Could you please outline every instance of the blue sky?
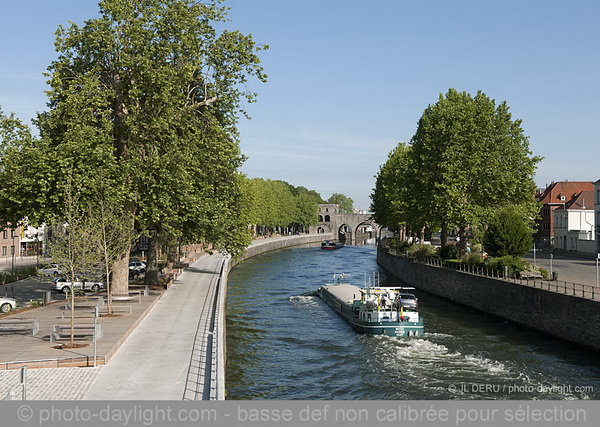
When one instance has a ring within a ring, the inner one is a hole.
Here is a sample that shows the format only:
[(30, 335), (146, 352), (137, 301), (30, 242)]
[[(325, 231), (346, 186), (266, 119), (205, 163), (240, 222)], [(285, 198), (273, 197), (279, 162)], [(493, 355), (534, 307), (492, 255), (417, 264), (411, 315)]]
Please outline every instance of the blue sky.
[[(392, 148), (400, 141), (410, 141), (423, 110), (451, 87), (472, 93), (481, 90), (499, 102), (506, 99), (514, 118), (522, 118), (525, 134), (529, 136), (533, 154), (544, 157), (535, 180), (540, 187), (553, 180), (599, 180), (600, 58), (600, 2), (593, 0), (548, 1), (516, 0), (495, 1), (473, 0), (375, 0), (370, 2), (351, 0), (227, 0), (231, 10), (229, 27), (253, 34), (255, 41), (271, 47), (261, 55), (269, 83), (249, 81), (248, 88), (259, 93), (258, 103), (246, 105), (252, 120), (240, 119), (241, 149), (249, 158), (242, 169), (247, 175), (282, 180), (319, 191), (325, 199), (335, 191), (353, 197), (356, 207), (368, 208), (376, 173)], [(98, 14), (96, 0), (0, 0), (0, 107), (26, 121), (45, 108), (45, 79), (41, 74), (55, 57), (53, 36), (59, 24), (79, 23)]]

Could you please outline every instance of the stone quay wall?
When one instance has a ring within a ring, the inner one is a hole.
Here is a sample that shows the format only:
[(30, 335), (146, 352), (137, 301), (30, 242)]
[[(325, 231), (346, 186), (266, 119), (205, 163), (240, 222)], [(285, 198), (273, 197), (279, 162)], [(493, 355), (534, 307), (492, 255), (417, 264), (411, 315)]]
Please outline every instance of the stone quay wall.
[[(272, 251), (283, 249), (290, 247), (308, 244), (319, 244), (324, 240), (328, 240), (332, 239), (332, 234), (306, 234), (304, 235), (297, 235), (260, 240), (253, 241), (251, 245), (247, 247), (243, 260), (247, 259), (260, 254)], [(238, 264), (236, 262), (231, 262), (231, 268)]]
[(600, 302), (521, 285), (498, 279), (483, 277), (445, 268), (419, 263), (414, 259), (392, 254), (378, 247), (377, 256), (378, 264), (406, 284), (440, 297), (499, 317), (515, 323), (595, 350), (600, 351), (600, 311)]

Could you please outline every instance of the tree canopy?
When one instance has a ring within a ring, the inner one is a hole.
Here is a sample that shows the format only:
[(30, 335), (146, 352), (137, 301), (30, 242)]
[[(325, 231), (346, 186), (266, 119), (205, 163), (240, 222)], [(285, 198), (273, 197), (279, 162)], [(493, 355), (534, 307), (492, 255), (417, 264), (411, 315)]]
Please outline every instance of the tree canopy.
[[(0, 173), (12, 187), (10, 192), (2, 191), (3, 218), (14, 218), (24, 214), (34, 215), (40, 220), (61, 215), (64, 204), (65, 176), (71, 176), (80, 201), (91, 203), (98, 192), (100, 175), (105, 199), (115, 207), (123, 220), (139, 231), (158, 230), (169, 235), (208, 240), (219, 248), (235, 253), (243, 249), (249, 241), (247, 226), (239, 223), (243, 192), (238, 169), (244, 159), (240, 152), (235, 127), (242, 100), (253, 102), (257, 94), (246, 90), (248, 77), (253, 76), (260, 81), (266, 81), (257, 53), (263, 48), (255, 44), (251, 36), (235, 31), (216, 32), (212, 24), (226, 20), (226, 10), (219, 0), (207, 4), (189, 0), (102, 0), (100, 4), (100, 17), (86, 21), (82, 27), (74, 24), (58, 30), (56, 42), (58, 57), (49, 67), (49, 110), (38, 117), (40, 138), (10, 135), (6, 138), (11, 146), (4, 150)], [(119, 265), (115, 272), (116, 287), (123, 292), (127, 287), (127, 248), (116, 261)]]
[(340, 213), (345, 214), (350, 214), (354, 213), (353, 201), (351, 198), (339, 193), (333, 193), (331, 197), (327, 201), (327, 203), (334, 204), (340, 204)]
[(284, 181), (255, 178), (248, 181), (248, 192), (251, 216), (249, 223), (264, 229), (282, 229), (288, 227), (305, 231), (309, 227), (317, 223), (318, 204), (323, 202), (321, 196), (313, 190), (308, 190), (304, 187), (295, 187)]
[[(442, 243), (445, 244), (446, 231), (450, 228), (458, 228), (462, 238), (468, 226), (484, 226), (500, 206), (512, 205), (524, 218), (532, 218), (537, 214), (538, 207), (534, 199), (535, 184), (533, 178), (537, 163), (542, 159), (531, 154), (527, 137), (523, 133), (520, 120), (513, 120), (506, 102), (498, 104), (480, 91), (474, 96), (451, 88), (446, 95), (440, 94), (438, 102), (426, 108), (418, 123), (416, 131), (408, 147), (398, 146), (380, 170), (372, 197), (375, 215), (385, 221), (399, 222), (417, 227), (426, 226), (442, 230)], [(466, 239), (461, 238), (461, 244), (466, 246)]]

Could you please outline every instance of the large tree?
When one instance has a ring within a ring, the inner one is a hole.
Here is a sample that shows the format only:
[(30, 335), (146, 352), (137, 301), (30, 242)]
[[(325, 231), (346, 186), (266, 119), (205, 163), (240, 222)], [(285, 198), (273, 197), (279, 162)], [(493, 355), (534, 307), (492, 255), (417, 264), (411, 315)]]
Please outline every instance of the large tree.
[(412, 202), (412, 192), (408, 189), (409, 176), (412, 172), (409, 168), (410, 153), (411, 147), (404, 143), (399, 143), (389, 154), (386, 162), (381, 166), (376, 178), (375, 187), (371, 195), (371, 209), (374, 218), (377, 223), (391, 230), (396, 230), (402, 240), (408, 226), (416, 221), (413, 216), (417, 213)]
[(440, 95), (438, 102), (427, 107), (419, 121), (417, 130), (412, 139), (411, 167), (413, 171), (409, 188), (415, 198), (415, 209), (419, 211), (419, 216), (441, 227), (443, 243), (448, 227), (458, 227), (462, 251), (466, 250), (465, 232), (469, 225), (482, 225), (488, 221), (498, 207), (510, 204), (525, 217), (533, 217), (538, 208), (533, 197), (535, 186), (533, 178), (537, 163), (542, 159), (531, 155), (528, 138), (524, 135), (520, 120), (513, 120), (506, 102), (497, 104), (480, 91), (474, 97), (467, 93), (450, 89), (446, 95)]
[[(83, 26), (72, 25), (58, 30), (56, 44), (58, 59), (49, 67), (49, 111), (39, 117), (40, 138), (20, 149), (23, 155), (15, 168), (23, 175), (14, 194), (27, 205), (27, 210), (41, 217), (59, 213), (64, 202), (65, 168), (73, 171), (74, 184), (84, 199), (97, 193), (97, 178), (100, 170), (109, 190), (105, 196), (128, 228), (140, 231), (159, 231), (171, 237), (179, 237), (184, 234), (214, 242), (220, 248), (234, 252), (247, 242), (230, 229), (241, 227), (234, 212), (239, 207), (241, 196), (237, 169), (243, 160), (238, 147), (235, 126), (242, 98), (253, 101), (256, 94), (245, 90), (246, 77), (253, 75), (265, 81), (253, 38), (233, 30), (217, 33), (212, 23), (225, 20), (226, 12), (219, 0), (207, 4), (189, 0), (102, 0), (100, 4), (100, 17), (85, 22)], [(129, 248), (124, 248), (116, 258), (113, 270), (113, 292), (127, 292)]]
[(352, 198), (339, 193), (333, 193), (331, 197), (327, 201), (327, 203), (334, 204), (340, 204), (340, 213), (345, 214), (350, 214), (354, 213), (354, 209), (353, 202)]

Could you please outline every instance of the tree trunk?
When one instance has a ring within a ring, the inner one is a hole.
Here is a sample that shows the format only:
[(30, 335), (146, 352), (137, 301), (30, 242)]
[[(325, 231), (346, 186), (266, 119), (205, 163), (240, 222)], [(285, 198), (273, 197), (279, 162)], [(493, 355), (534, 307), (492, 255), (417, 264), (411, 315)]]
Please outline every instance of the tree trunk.
[(160, 249), (160, 244), (159, 239), (156, 233), (153, 233), (148, 242), (148, 251), (147, 264), (144, 282), (145, 285), (151, 285), (155, 284), (159, 282), (159, 270), (158, 265)]
[(448, 245), (448, 229), (447, 224), (446, 222), (442, 222), (441, 229), (440, 237), (441, 241), (441, 246), (443, 247)]
[(129, 245), (119, 254), (118, 254), (113, 264), (112, 273), (112, 296), (116, 297), (129, 296), (129, 268), (128, 268), (131, 245)]
[(426, 228), (427, 227), (423, 226), (420, 231), (419, 236), (420, 243), (423, 244), (425, 240), (425, 232)]
[(177, 264), (179, 264), (178, 253), (178, 245), (176, 240), (175, 240), (168, 245), (167, 260), (167, 264), (168, 268), (172, 268)]
[[(112, 269), (112, 295), (115, 297), (129, 296), (129, 260), (131, 248), (131, 241), (127, 241), (129, 242), (124, 246), (122, 250), (115, 258)], [(133, 231), (135, 223), (135, 209), (130, 207), (128, 213), (130, 224), (130, 230)]]
[(459, 227), (459, 255), (461, 258), (465, 255), (467, 254), (467, 245), (466, 232), (467, 226), (463, 225)]

